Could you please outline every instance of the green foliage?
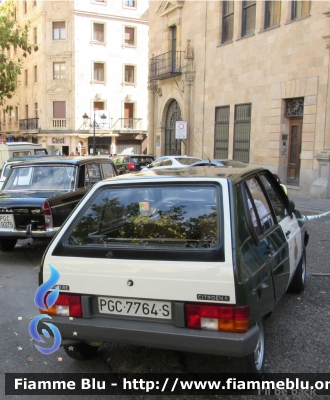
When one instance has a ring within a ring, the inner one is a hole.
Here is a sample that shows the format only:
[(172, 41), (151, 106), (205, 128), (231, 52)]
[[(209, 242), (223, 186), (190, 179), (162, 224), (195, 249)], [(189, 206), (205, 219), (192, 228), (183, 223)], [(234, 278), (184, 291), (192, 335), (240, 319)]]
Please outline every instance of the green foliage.
[[(15, 18), (15, 6), (12, 0), (7, 0), (0, 8), (0, 91), (0, 105), (4, 104), (6, 100), (12, 98), (17, 88), (17, 76), (21, 74), (24, 58), (33, 51), (37, 51), (39, 46), (33, 45), (28, 42), (29, 23), (23, 27), (19, 26)], [(15, 51), (20, 50), (21, 55), (15, 56), (13, 59), (8, 57), (7, 51), (13, 49)]]

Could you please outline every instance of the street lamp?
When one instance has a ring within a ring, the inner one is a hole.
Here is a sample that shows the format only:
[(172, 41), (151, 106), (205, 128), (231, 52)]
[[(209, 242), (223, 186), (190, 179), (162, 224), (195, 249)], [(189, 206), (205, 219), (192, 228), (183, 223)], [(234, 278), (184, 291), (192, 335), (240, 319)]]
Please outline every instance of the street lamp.
[[(96, 144), (95, 139), (96, 141), (95, 134), (95, 129), (98, 124), (96, 123), (95, 116), (95, 110), (94, 112), (94, 118), (93, 123), (90, 124), (90, 127), (93, 127), (93, 156), (97, 155), (96, 154)], [(82, 117), (84, 121), (84, 124), (87, 125), (88, 121), (91, 118), (87, 115), (86, 111)]]

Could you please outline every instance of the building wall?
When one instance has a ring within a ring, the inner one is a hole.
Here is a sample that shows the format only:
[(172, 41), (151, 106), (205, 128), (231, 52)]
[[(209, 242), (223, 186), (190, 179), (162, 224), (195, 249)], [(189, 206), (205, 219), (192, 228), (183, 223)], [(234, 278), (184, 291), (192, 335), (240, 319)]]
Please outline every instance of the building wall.
[[(136, 7), (127, 7), (124, 0), (108, 1), (38, 1), (34, 7), (34, 2), (27, 1), (27, 13), (23, 1), (17, 1), (17, 19), (20, 24), (30, 21), (32, 43), (34, 29), (37, 28), (39, 50), (26, 58), (20, 79), (22, 82), (15, 97), (6, 104), (19, 107), (19, 120), (25, 119), (25, 105), (29, 107), (29, 118), (39, 117), (37, 130), (21, 130), (18, 123), (9, 125), (8, 119), (0, 132), (19, 140), (37, 141), (48, 146), (51, 153), (65, 148), (70, 153), (82, 146), (88, 151), (94, 139), (94, 131), (97, 143), (107, 142), (108, 152), (116, 152), (117, 141), (125, 134), (134, 141), (139, 136), (138, 143), (142, 143), (147, 131), (147, 70), (146, 66), (148, 57), (148, 0), (135, 1)], [(124, 117), (124, 102), (132, 103), (134, 108), (134, 118), (140, 119), (136, 130), (119, 129), (115, 122)], [(137, 77), (135, 83), (128, 85), (124, 83), (124, 64), (134, 65)], [(124, 26), (134, 27), (136, 31), (135, 46), (124, 46)], [(99, 84), (93, 80), (95, 62), (105, 63), (105, 81)], [(53, 40), (53, 22), (65, 22), (66, 36), (60, 40)], [(93, 40), (93, 23), (105, 24), (105, 37), (102, 43)], [(54, 101), (66, 102), (66, 114), (64, 118), (54, 119), (53, 114)], [(54, 79), (53, 69), (54, 63), (66, 62), (66, 73), (64, 79)], [(96, 129), (90, 125), (94, 123), (94, 102), (104, 102), (105, 110), (95, 112)], [(33, 83), (34, 66), (38, 67), (38, 81)], [(29, 81), (27, 86), (24, 82), (24, 70), (28, 71)], [(82, 117), (85, 113), (91, 118), (85, 125)], [(100, 119), (101, 114), (105, 114), (106, 119)], [(39, 105), (36, 113), (34, 103)], [(3, 111), (0, 106), (1, 118)]]
[[(187, 154), (196, 156), (214, 158), (214, 150), (215, 108), (219, 106), (230, 106), (229, 145), (229, 158), (233, 157), (234, 111), (237, 104), (252, 103), (250, 146), (250, 164), (265, 166), (278, 173), (286, 181), (288, 159), (282, 153), (282, 135), (289, 133), (289, 119), (284, 116), (286, 99), (304, 97), (304, 109), (301, 154), (300, 180), (297, 189), (308, 194), (312, 185), (319, 175), (319, 162), (316, 156), (326, 149), (330, 150), (329, 129), (326, 124), (328, 112), (329, 52), (326, 46), (330, 39), (329, 22), (327, 12), (330, 8), (330, 1), (311, 1), (310, 16), (295, 21), (291, 20), (291, 1), (281, 1), (280, 25), (275, 28), (264, 30), (265, 1), (256, 1), (256, 18), (254, 34), (247, 37), (241, 37), (242, 1), (234, 1), (234, 33), (232, 42), (221, 45), (222, 19), (222, 1), (208, 1), (174, 2), (166, 8), (165, 2), (152, 1), (150, 5), (150, 35), (149, 58), (169, 50), (168, 39), (169, 26), (176, 25), (178, 30), (177, 50), (186, 50), (189, 39), (193, 50), (192, 73), (186, 73), (185, 67), (181, 77), (157, 81), (157, 89), (161, 96), (151, 89), (149, 93), (149, 114), (152, 118), (153, 126), (149, 125), (149, 138), (153, 135), (161, 138), (161, 145), (156, 147), (156, 140), (149, 139), (158, 155), (164, 155), (164, 121), (167, 105), (172, 98), (176, 99), (180, 106), (183, 119), (189, 119), (189, 137), (186, 143)], [(182, 153), (186, 149), (182, 145)]]

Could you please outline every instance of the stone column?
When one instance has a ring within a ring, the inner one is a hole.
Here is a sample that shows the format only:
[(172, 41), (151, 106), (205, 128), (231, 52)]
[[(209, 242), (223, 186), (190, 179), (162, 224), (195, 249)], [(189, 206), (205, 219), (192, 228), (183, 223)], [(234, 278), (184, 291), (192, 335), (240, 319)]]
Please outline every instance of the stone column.
[(317, 180), (312, 183), (310, 190), (311, 195), (314, 197), (324, 199), (330, 199), (330, 151), (324, 150), (317, 155), (316, 158), (319, 163), (319, 176)]
[(155, 121), (157, 121), (157, 93), (156, 95), (157, 86), (156, 81), (149, 81), (148, 86), (148, 137), (147, 150), (147, 154), (156, 154), (155, 143)]

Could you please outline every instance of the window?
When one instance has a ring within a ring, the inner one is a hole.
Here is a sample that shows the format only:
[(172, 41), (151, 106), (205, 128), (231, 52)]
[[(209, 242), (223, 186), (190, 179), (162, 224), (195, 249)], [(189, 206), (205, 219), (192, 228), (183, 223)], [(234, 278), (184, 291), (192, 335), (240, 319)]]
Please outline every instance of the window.
[(53, 104), (53, 118), (66, 118), (66, 102), (64, 101), (54, 101)]
[(302, 18), (309, 15), (310, 11), (310, 1), (299, 0), (296, 0), (292, 1), (292, 20), (296, 20), (297, 19)]
[(105, 102), (101, 101), (97, 102), (94, 102), (93, 107), (94, 111), (101, 111), (105, 110)]
[(28, 13), (27, 12), (27, 1), (25, 1), (23, 2), (23, 6), (24, 14)]
[(55, 80), (66, 79), (66, 63), (64, 62), (54, 62), (53, 65), (53, 79)]
[(25, 118), (28, 119), (29, 112), (28, 105), (25, 105)]
[(66, 33), (65, 22), (63, 21), (59, 22), (53, 22), (53, 40), (62, 40), (66, 39)]
[(96, 23), (94, 23), (93, 26), (93, 40), (97, 41), (104, 42), (104, 24)]
[(111, 178), (117, 175), (112, 164), (106, 163), (101, 163), (102, 167), (104, 178), (105, 179)]
[(102, 63), (94, 63), (94, 81), (104, 82), (105, 81), (104, 76), (104, 64)]
[(35, 118), (38, 118), (38, 103), (34, 103), (35, 113)]
[(234, 133), (234, 144), (233, 159), (248, 163), (249, 161), (250, 140), (251, 118), (251, 104), (240, 104), (235, 106), (235, 110)]
[(129, 65), (125, 65), (125, 78), (124, 76), (125, 83), (135, 83), (135, 75), (134, 70), (135, 70), (134, 66)]
[(278, 26), (280, 23), (281, 2), (282, 1), (266, 1), (265, 6), (265, 29), (275, 26)]
[(243, 5), (242, 26), (242, 37), (251, 35), (254, 33), (255, 27), (256, 5), (256, 1), (251, 0), (253, 1), (243, 1)]
[(224, 43), (232, 41), (233, 37), (234, 14), (234, 1), (223, 1), (223, 15), (222, 36), (222, 43)]
[(34, 44), (37, 44), (37, 39), (38, 41), (37, 34), (37, 27), (35, 27), (33, 31), (34, 40)]
[(269, 205), (265, 196), (256, 178), (252, 178), (247, 180), (245, 184), (245, 188), (248, 207), (251, 220), (254, 229), (258, 235), (262, 235), (274, 225), (274, 222)]
[(131, 27), (125, 27), (125, 40), (124, 40), (126, 45), (134, 45), (135, 43), (135, 28)]
[(28, 70), (25, 70), (24, 73), (24, 78), (25, 86), (28, 86)]
[(37, 1), (35, 0), (33, 2), (33, 6), (34, 8), (37, 4)]
[(216, 107), (215, 112), (215, 128), (214, 151), (214, 157), (215, 159), (219, 158), (228, 159), (228, 148), (229, 132), (229, 128), (230, 106), (224, 106), (222, 107)]
[(3, 111), (3, 123), (7, 122), (6, 121), (6, 113), (4, 109)]
[(18, 107), (15, 107), (15, 122), (18, 122)]
[(265, 189), (267, 193), (269, 199), (273, 207), (277, 221), (279, 222), (284, 218), (287, 216), (287, 211), (281, 197), (277, 192), (274, 187), (272, 182), (270, 181), (268, 176), (262, 175), (260, 177), (261, 182)]
[(136, 5), (136, 1), (134, 0), (125, 0), (125, 6), (128, 7), (134, 7), (135, 9)]
[(193, 251), (195, 260), (200, 253), (205, 253), (198, 259), (205, 258), (204, 254), (216, 249), (219, 245), (220, 237), (220, 213), (218, 205), (218, 192), (216, 187), (209, 185), (179, 185), (174, 190), (172, 186), (153, 186), (103, 189), (84, 212), (68, 234), (67, 246), (83, 246), (91, 248), (106, 247), (110, 249), (114, 246), (139, 250), (146, 248), (153, 249), (175, 249), (187, 253), (191, 253), (192, 249), (198, 249), (198, 253)]
[(34, 66), (34, 82), (37, 83), (38, 79), (38, 70), (37, 66)]

